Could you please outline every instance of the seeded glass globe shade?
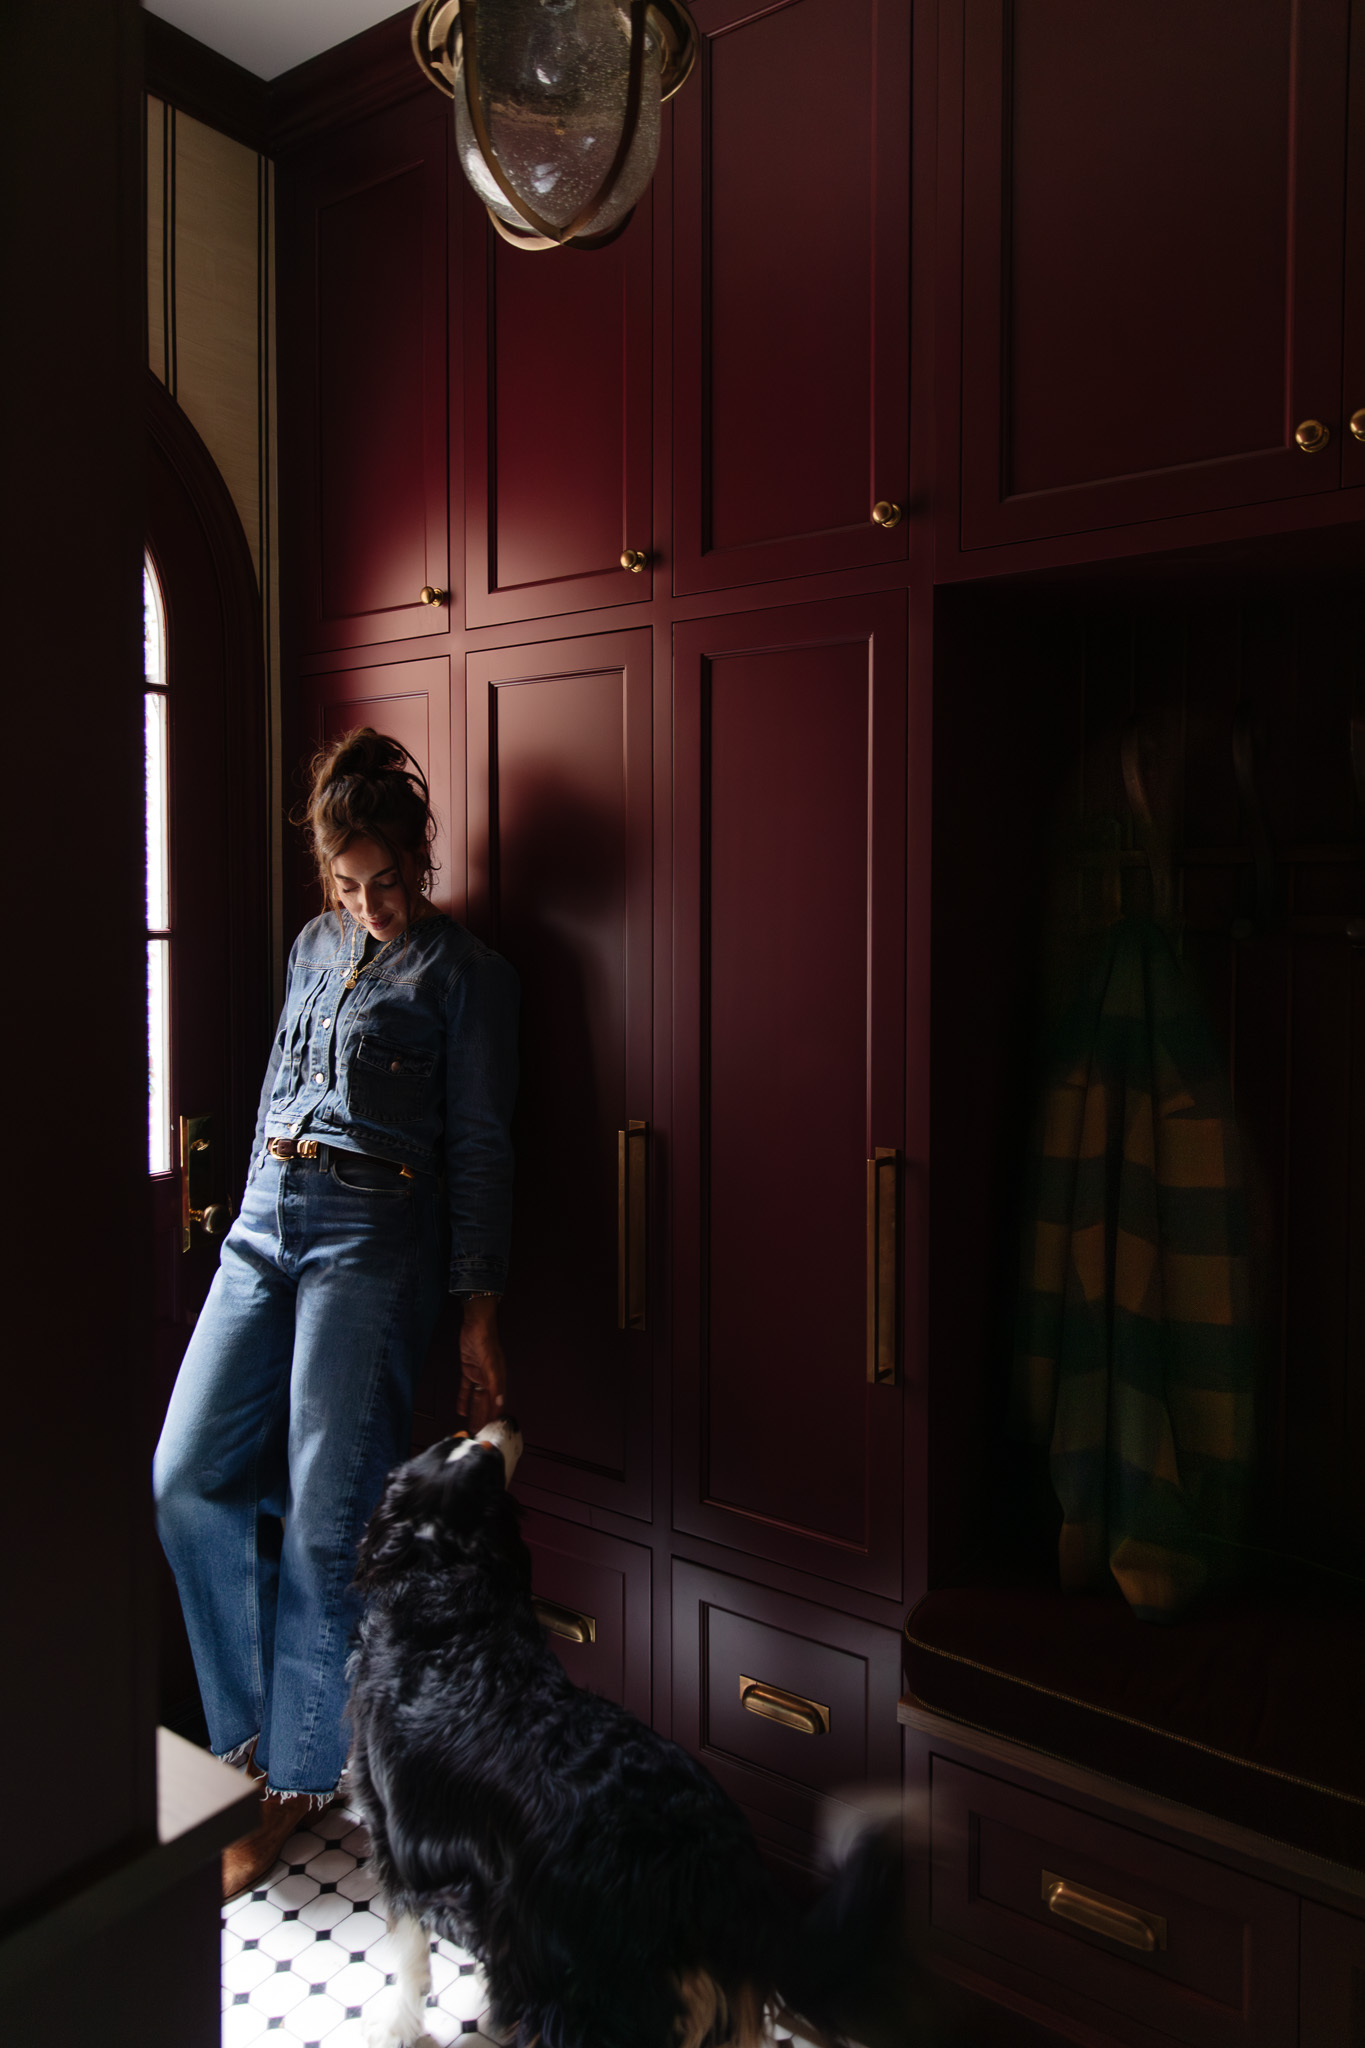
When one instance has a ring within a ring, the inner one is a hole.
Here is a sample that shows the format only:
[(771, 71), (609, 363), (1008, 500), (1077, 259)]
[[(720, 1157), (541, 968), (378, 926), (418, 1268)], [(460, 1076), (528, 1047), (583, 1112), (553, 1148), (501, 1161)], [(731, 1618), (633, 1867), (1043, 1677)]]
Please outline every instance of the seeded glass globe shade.
[(453, 96), (457, 147), (464, 172), (501, 232), (524, 247), (541, 248), (607, 239), (622, 226), (652, 177), (659, 148), (661, 103), (684, 81), (695, 54), (696, 32), (680, 0), (422, 0), (413, 23), (414, 50), (425, 74)]

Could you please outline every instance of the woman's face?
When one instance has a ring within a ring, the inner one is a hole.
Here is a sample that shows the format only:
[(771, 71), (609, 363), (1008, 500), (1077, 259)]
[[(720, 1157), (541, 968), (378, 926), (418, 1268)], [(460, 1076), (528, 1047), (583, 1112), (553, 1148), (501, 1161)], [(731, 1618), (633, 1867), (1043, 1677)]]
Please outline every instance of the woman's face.
[(381, 943), (400, 935), (409, 920), (409, 860), (396, 861), (376, 841), (364, 836), (355, 836), (331, 863), (333, 882), (341, 907)]

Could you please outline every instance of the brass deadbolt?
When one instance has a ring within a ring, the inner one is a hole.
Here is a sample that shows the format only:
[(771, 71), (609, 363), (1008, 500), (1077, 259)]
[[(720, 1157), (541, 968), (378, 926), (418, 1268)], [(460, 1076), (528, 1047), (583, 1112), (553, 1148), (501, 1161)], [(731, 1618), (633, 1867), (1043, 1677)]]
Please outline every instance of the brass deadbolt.
[(620, 556), (621, 567), (633, 573), (641, 573), (647, 565), (648, 557), (647, 553), (632, 549), (625, 549)]
[(1315, 419), (1309, 419), (1302, 422), (1296, 430), (1294, 438), (1301, 451), (1309, 454), (1319, 452), (1327, 446), (1331, 438), (1330, 429), (1323, 423)]
[(447, 590), (429, 585), (423, 587), (420, 593), (420, 601), (425, 605), (436, 607), (444, 605), (447, 601), (449, 594)]
[(872, 521), (885, 530), (889, 530), (898, 524), (902, 516), (902, 507), (892, 501), (878, 501), (872, 508)]

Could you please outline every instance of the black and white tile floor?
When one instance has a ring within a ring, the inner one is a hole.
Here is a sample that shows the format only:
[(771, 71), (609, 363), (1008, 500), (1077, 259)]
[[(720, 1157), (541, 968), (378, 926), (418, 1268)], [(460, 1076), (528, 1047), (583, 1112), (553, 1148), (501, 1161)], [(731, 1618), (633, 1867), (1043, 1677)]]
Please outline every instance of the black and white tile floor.
[[(228, 1903), (222, 1915), (222, 2048), (246, 2048), (278, 2032), (282, 2048), (365, 2048), (365, 2022), (392, 1979), (391, 1940), (382, 1916), (371, 1909), (378, 1886), (367, 1866), (368, 1838), (356, 1815), (340, 1805), (327, 1810), (284, 1844), (279, 1863), (259, 1888)], [(437, 2048), (491, 2048), (487, 1990), (476, 1962), (442, 1939), (432, 1942), (432, 1992), (428, 2001), (427, 2034)], [(803, 2048), (783, 2031), (773, 2037), (775, 2048)]]

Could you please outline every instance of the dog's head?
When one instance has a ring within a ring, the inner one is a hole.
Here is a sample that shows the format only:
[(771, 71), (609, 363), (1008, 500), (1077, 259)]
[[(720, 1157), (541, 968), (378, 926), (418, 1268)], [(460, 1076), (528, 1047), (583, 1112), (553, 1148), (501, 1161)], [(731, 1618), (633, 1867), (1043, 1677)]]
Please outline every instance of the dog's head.
[(392, 1472), (359, 1548), (356, 1586), (367, 1592), (379, 1581), (408, 1570), (439, 1569), (473, 1561), (516, 1524), (516, 1510), (506, 1491), (524, 1444), (518, 1426), (511, 1418), (490, 1423), (475, 1436), (447, 1437)]

